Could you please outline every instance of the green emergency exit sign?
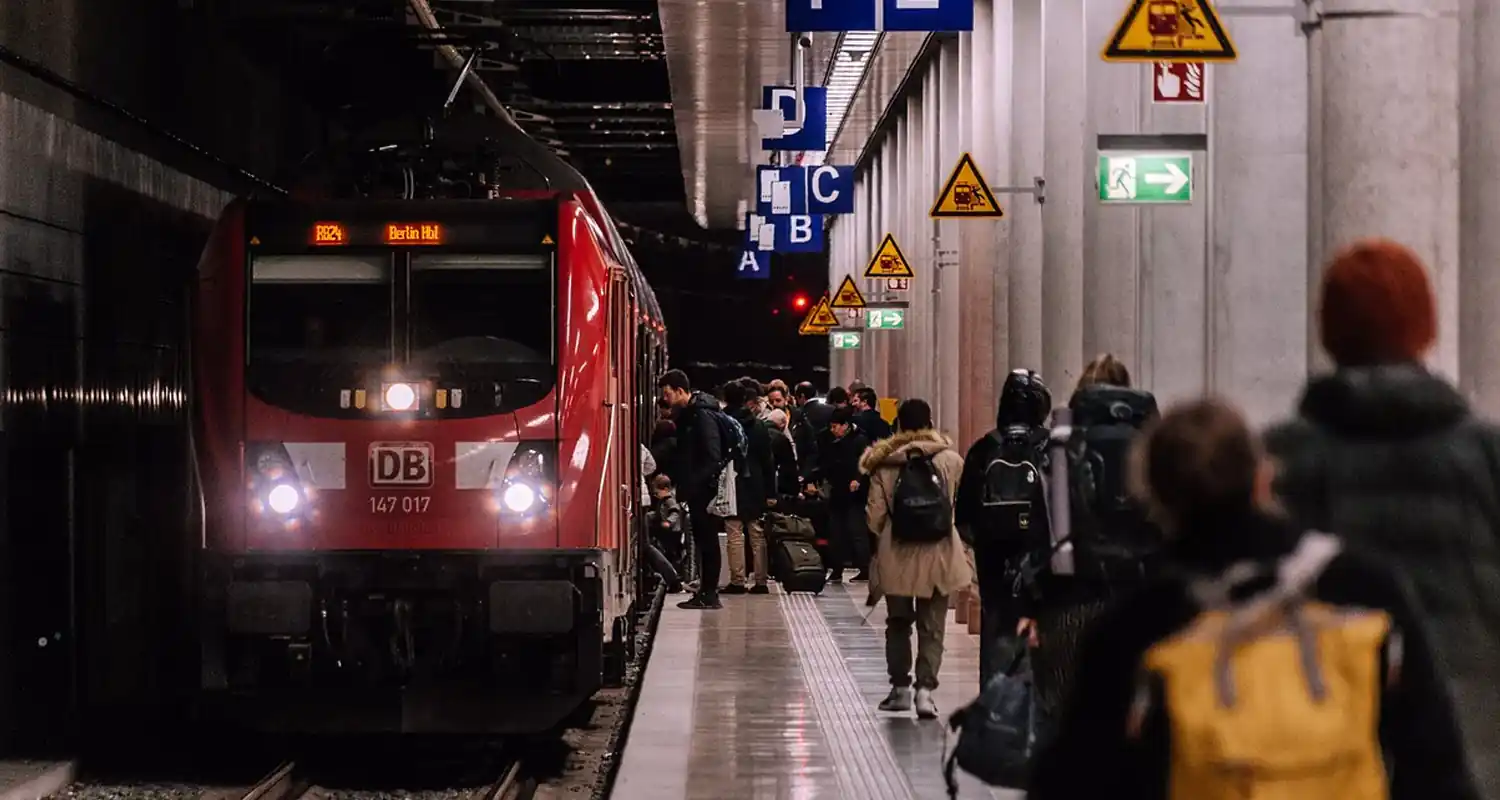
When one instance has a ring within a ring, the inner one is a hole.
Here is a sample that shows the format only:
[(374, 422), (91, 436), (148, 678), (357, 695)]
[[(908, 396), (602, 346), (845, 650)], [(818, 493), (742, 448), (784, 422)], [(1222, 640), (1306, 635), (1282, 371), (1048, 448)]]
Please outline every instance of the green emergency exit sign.
[(1104, 151), (1098, 157), (1098, 185), (1100, 202), (1108, 204), (1156, 204), (1191, 203), (1193, 190), (1193, 158), (1190, 152), (1135, 153)]
[(905, 309), (866, 309), (865, 314), (866, 329), (871, 330), (895, 330), (904, 329)]
[(830, 333), (833, 349), (859, 349), (861, 346), (861, 333), (850, 331), (834, 331)]

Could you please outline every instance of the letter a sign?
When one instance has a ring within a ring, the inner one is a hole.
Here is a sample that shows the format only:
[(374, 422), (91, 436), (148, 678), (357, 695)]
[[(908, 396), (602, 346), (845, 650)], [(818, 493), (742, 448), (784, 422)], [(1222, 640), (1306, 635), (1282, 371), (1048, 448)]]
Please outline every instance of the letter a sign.
[(1000, 218), (1004, 215), (987, 183), (979, 171), (969, 153), (964, 153), (952, 173), (930, 212), (930, 217), (934, 219), (949, 218)]
[(1143, 62), (1166, 61), (1233, 62), (1237, 60), (1237, 51), (1209, 0), (1133, 0), (1100, 55), (1105, 62)]

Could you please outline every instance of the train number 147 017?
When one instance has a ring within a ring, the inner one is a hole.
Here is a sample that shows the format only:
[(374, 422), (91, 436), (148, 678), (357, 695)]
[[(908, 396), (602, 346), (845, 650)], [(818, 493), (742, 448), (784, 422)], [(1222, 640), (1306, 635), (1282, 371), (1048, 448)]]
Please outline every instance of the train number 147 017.
[(427, 513), (431, 498), (427, 496), (417, 495), (406, 495), (400, 496), (388, 495), (386, 496), (370, 496), (369, 501), (370, 512), (376, 514), (390, 514), (395, 513), (416, 514)]

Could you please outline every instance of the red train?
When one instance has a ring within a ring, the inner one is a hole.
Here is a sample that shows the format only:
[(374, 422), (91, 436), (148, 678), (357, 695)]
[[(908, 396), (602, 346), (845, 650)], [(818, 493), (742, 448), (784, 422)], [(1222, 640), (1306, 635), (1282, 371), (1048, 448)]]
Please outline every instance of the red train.
[(235, 202), (219, 221), (200, 264), (194, 361), (195, 465), (203, 499), (199, 591), (202, 701), (215, 716), (265, 730), (309, 732), (509, 733), (550, 728), (595, 692), (633, 649), (632, 616), (639, 593), (639, 453), (654, 413), (654, 380), (665, 364), (665, 330), (656, 299), (606, 213), (581, 178), (571, 188), (418, 199), (409, 169), (403, 197)]

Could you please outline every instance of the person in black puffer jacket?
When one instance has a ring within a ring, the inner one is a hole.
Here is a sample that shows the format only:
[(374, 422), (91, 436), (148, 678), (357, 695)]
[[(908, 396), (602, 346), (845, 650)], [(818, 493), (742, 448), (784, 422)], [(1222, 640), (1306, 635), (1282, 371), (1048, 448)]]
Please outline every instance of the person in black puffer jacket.
[(668, 457), (658, 467), (672, 479), (680, 500), (686, 504), (699, 567), (700, 587), (696, 595), (678, 606), (694, 610), (719, 609), (718, 578), (722, 567), (716, 524), (707, 511), (717, 492), (720, 473), (723, 469), (729, 449), (720, 435), (718, 423), (713, 415), (719, 412), (719, 402), (702, 392), (692, 390), (689, 380), (681, 370), (669, 370), (657, 380), (662, 402), (672, 408), (675, 428), (675, 442)]
[[(1048, 542), (1048, 512), (1045, 494), (1048, 434), (1045, 423), (1052, 409), (1051, 392), (1037, 373), (1026, 369), (1012, 370), (1001, 389), (995, 429), (978, 438), (968, 450), (955, 503), (955, 524), (973, 548), (982, 607), (981, 622), (980, 683), (983, 688), (1004, 665), (1019, 644), (1014, 636), (1020, 616), (1015, 594), (1018, 562), (1034, 544)], [(1030, 502), (1024, 517), (1010, 506), (986, 507), (986, 495), (1005, 489), (1014, 482), (1014, 489), (1029, 488)], [(1036, 481), (1006, 480), (1019, 477), (1025, 468), (1005, 465), (1029, 463), (1036, 471)], [(997, 487), (986, 489), (992, 466)]]
[(1474, 417), (1457, 389), (1420, 365), (1437, 336), (1436, 305), (1426, 272), (1414, 253), (1399, 244), (1380, 240), (1357, 243), (1336, 257), (1324, 273), (1320, 314), (1321, 341), (1338, 366), (1334, 373), (1309, 381), (1295, 419), (1268, 432), (1268, 446), (1281, 465), (1278, 493), (1289, 512), (1305, 527), (1333, 531), (1402, 571), (1412, 584), (1456, 703), (1479, 789), (1490, 800), (1500, 799), (1500, 638), (1500, 429)]

